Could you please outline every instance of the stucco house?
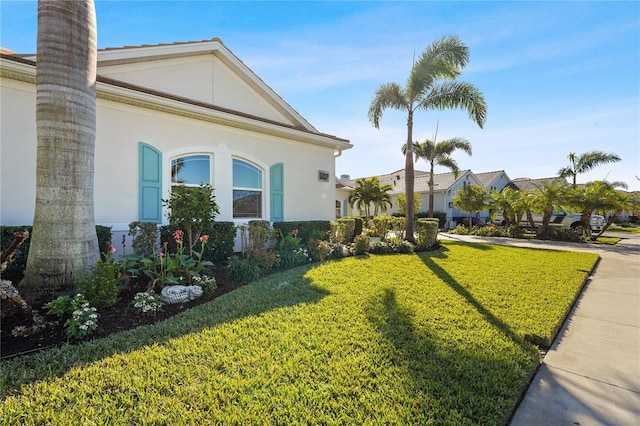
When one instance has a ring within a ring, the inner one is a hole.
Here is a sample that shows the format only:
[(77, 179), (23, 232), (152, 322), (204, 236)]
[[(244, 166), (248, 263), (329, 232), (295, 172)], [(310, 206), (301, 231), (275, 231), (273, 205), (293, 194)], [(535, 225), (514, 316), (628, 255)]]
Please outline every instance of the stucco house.
[[(335, 158), (343, 151), (352, 147), (348, 140), (320, 132), (289, 105), (224, 45), (219, 38), (203, 41), (103, 49), (98, 51), (95, 169), (95, 219), (97, 224), (111, 226), (114, 234), (127, 231), (129, 223), (136, 220), (167, 222), (161, 200), (169, 197), (172, 186), (207, 183), (213, 186), (220, 213), (217, 220), (240, 224), (252, 219), (273, 221), (308, 220), (333, 220), (335, 216)], [(36, 130), (35, 111), (36, 87), (35, 83), (36, 59), (33, 55), (2, 54), (0, 58), (0, 91), (2, 124), (0, 138), (0, 225), (27, 225), (32, 223), (35, 203)]]

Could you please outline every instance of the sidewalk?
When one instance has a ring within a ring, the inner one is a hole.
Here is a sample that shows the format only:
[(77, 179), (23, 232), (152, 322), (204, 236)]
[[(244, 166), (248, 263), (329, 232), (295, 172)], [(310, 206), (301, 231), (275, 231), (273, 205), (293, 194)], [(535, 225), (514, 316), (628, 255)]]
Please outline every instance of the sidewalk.
[(546, 356), (510, 422), (510, 426), (549, 425), (579, 425), (583, 426), (600, 425), (640, 425), (640, 235), (616, 235), (625, 238), (614, 246), (606, 246), (538, 241), (533, 241), (440, 234), (441, 238), (535, 248), (596, 252), (601, 256), (600, 260)]

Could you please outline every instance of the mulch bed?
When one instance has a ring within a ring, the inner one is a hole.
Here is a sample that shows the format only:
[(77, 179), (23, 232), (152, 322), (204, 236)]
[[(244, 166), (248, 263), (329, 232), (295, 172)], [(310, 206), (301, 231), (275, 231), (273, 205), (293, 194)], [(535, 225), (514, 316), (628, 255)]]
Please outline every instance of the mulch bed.
[(186, 310), (210, 301), (243, 285), (243, 284), (227, 278), (224, 269), (224, 263), (216, 264), (215, 273), (217, 288), (211, 293), (206, 294), (195, 300), (180, 304), (164, 305), (162, 309), (155, 317), (138, 315), (130, 305), (136, 292), (145, 291), (146, 284), (134, 285), (131, 289), (121, 292), (118, 303), (112, 307), (98, 309), (98, 329), (94, 332), (82, 339), (69, 339), (65, 333), (64, 324), (66, 317), (62, 318), (46, 314), (46, 309), (41, 306), (36, 306), (49, 322), (58, 321), (58, 325), (50, 327), (36, 334), (25, 337), (15, 337), (10, 333), (17, 325), (27, 325), (22, 318), (16, 316), (3, 318), (0, 325), (0, 361), (58, 346), (68, 343), (75, 344), (85, 341), (108, 336), (114, 333), (161, 321)]

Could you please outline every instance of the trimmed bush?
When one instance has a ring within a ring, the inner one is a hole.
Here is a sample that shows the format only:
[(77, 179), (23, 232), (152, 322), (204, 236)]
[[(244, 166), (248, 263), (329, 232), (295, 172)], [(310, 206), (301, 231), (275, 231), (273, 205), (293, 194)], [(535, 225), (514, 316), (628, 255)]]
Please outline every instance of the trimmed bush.
[(293, 230), (297, 229), (298, 231), (297, 237), (301, 240), (302, 244), (306, 244), (311, 239), (324, 240), (328, 240), (331, 229), (331, 221), (312, 220), (314, 221), (302, 221), (280, 222), (275, 222), (272, 224), (274, 231), (280, 231), (282, 235), (289, 235)]
[(154, 222), (146, 222), (134, 221), (129, 224), (129, 235), (132, 236), (132, 243), (133, 253), (138, 256), (147, 256), (154, 255), (156, 252), (158, 240), (158, 225)]
[[(226, 259), (233, 254), (236, 235), (236, 228), (234, 222), (214, 222), (206, 226), (202, 233), (209, 236), (203, 255), (202, 259), (214, 262)], [(175, 252), (177, 248), (176, 243), (172, 236), (178, 228), (173, 225), (160, 226), (160, 232), (161, 244), (167, 243), (169, 251)]]
[(360, 234), (355, 237), (353, 245), (354, 249), (354, 255), (362, 255), (366, 254), (369, 249), (370, 245), (370, 237), (365, 234)]
[(393, 216), (385, 215), (378, 215), (373, 218), (373, 222), (375, 231), (378, 237), (380, 237), (382, 241), (385, 241), (387, 234), (391, 228), (392, 223), (400, 218), (394, 218)]
[(433, 247), (437, 244), (437, 237), (439, 229), (439, 220), (436, 218), (428, 218), (424, 219), (418, 219), (416, 228), (418, 235), (418, 239), (417, 243), (420, 248), (429, 249)]

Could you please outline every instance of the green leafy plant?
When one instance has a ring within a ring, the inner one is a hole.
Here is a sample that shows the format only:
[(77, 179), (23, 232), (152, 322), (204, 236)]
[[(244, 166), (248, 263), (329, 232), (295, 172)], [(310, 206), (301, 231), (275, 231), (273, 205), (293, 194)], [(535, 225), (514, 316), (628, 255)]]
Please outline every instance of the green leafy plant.
[(119, 268), (117, 264), (113, 262), (106, 262), (102, 260), (98, 260), (95, 266), (92, 270), (91, 276), (86, 275), (75, 283), (76, 290), (84, 295), (90, 303), (97, 307), (107, 307), (115, 305), (118, 295), (118, 285), (121, 280), (121, 276)]
[(168, 209), (167, 216), (171, 224), (186, 231), (188, 249), (190, 254), (205, 228), (213, 223), (215, 217), (219, 212), (219, 208), (215, 201), (215, 197), (213, 194), (213, 189), (209, 184), (205, 184), (198, 187), (190, 187), (179, 185), (173, 187), (170, 198), (162, 201)]
[(66, 333), (69, 337), (78, 338), (84, 337), (90, 334), (98, 328), (98, 316), (96, 308), (89, 305), (89, 303), (83, 303), (73, 311), (71, 318), (65, 321)]
[(133, 300), (132, 305), (136, 313), (140, 315), (155, 316), (162, 309), (163, 303), (159, 295), (152, 291), (145, 292), (140, 292), (135, 295)]
[(72, 297), (68, 295), (60, 296), (45, 305), (46, 309), (49, 314), (54, 315), (61, 317), (67, 314), (70, 314), (82, 305), (88, 302), (86, 298), (80, 293)]
[(262, 273), (261, 267), (258, 261), (254, 258), (249, 258), (245, 259), (238, 256), (233, 256), (229, 258), (229, 262), (225, 271), (227, 277), (236, 281), (246, 283), (254, 281), (260, 277)]

